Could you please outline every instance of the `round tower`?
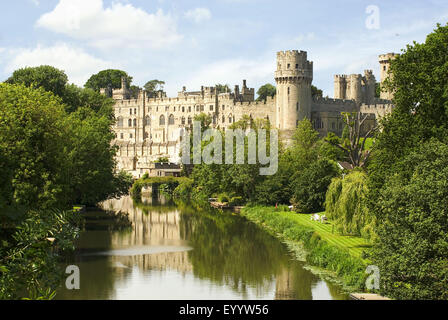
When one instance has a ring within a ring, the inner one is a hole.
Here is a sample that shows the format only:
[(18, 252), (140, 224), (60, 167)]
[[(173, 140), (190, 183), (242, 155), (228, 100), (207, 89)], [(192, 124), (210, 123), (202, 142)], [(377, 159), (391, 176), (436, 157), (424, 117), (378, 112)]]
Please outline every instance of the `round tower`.
[[(389, 77), (389, 73), (391, 61), (395, 59), (400, 54), (392, 53), (386, 53), (388, 54), (383, 54), (379, 56), (380, 70), (380, 82), (382, 83)], [(393, 98), (393, 94), (389, 92), (385, 92), (381, 91), (380, 98), (383, 99), (391, 100)]]
[(277, 69), (275, 73), (275, 79), (277, 86), (276, 102), (277, 124), (277, 128), (281, 130), (293, 130), (296, 128), (298, 121), (305, 119), (303, 118), (311, 119), (311, 85), (313, 77), (313, 63), (307, 60), (307, 53), (303, 51), (293, 50), (291, 51), (282, 51), (277, 53)]

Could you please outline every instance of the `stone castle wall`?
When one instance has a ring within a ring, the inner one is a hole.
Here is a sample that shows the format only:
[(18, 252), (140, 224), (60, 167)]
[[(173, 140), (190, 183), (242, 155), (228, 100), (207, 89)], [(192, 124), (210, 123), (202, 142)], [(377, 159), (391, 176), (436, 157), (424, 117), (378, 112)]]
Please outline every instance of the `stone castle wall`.
[(375, 99), (375, 88), (376, 82), (372, 72), (368, 70), (362, 75), (335, 75), (335, 99), (329, 98), (311, 97), (311, 85), (313, 77), (313, 62), (307, 61), (307, 52), (294, 50), (278, 52), (277, 57), (277, 68), (275, 75), (277, 93), (274, 98), (268, 97), (266, 101), (255, 101), (255, 90), (248, 87), (244, 79), (242, 87), (236, 86), (232, 92), (217, 93), (216, 87), (203, 87), (198, 91), (187, 91), (185, 87), (179, 92), (177, 97), (167, 97), (163, 92), (154, 97), (148, 97), (145, 91), (140, 91), (138, 99), (131, 99), (124, 78), (121, 89), (113, 90), (102, 89), (101, 92), (115, 98), (114, 114), (117, 120), (114, 130), (117, 136), (113, 143), (119, 147), (117, 156), (118, 170), (125, 170), (132, 173), (137, 179), (149, 170), (150, 164), (161, 157), (168, 157), (170, 161), (178, 163), (180, 159), (181, 137), (194, 121), (194, 117), (202, 113), (211, 115), (213, 128), (226, 129), (246, 115), (254, 119), (268, 119), (272, 125), (280, 130), (281, 135), (285, 140), (289, 140), (299, 121), (306, 118), (311, 120), (315, 129), (323, 136), (330, 132), (341, 135), (344, 125), (340, 112), (359, 112), (371, 114), (368, 121), (368, 126), (373, 126), (376, 120), (393, 111), (390, 100)]

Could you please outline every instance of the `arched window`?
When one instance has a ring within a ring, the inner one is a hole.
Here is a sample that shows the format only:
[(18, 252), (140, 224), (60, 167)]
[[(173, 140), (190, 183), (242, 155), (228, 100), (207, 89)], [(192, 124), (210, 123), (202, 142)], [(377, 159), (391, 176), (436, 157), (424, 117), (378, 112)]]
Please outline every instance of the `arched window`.
[(188, 120), (188, 124), (192, 124), (192, 119), (189, 115)]
[(159, 124), (160, 126), (165, 125), (165, 116), (163, 115), (161, 115), (159, 120)]
[(175, 124), (175, 120), (174, 115), (171, 114), (169, 117), (169, 120), (168, 124), (170, 125), (174, 125)]
[(146, 116), (145, 119), (145, 124), (146, 126), (150, 126), (151, 124), (151, 120), (150, 116)]
[(131, 127), (132, 127), (132, 119), (129, 119), (128, 122), (128, 126)]
[(185, 117), (182, 117), (181, 120), (181, 124), (184, 125), (185, 125)]
[(120, 117), (118, 117), (117, 122), (117, 126), (119, 127), (123, 127), (123, 119), (120, 115)]
[(133, 122), (133, 126), (136, 127), (137, 125), (137, 119), (134, 119)]
[(182, 112), (185, 112), (185, 107), (182, 107)]
[(229, 115), (229, 123), (232, 123), (232, 115)]

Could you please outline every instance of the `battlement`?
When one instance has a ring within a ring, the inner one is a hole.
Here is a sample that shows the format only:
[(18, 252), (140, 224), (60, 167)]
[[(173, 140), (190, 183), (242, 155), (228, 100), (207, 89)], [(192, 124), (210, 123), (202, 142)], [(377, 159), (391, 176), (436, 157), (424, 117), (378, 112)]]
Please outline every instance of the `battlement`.
[(345, 99), (325, 98), (318, 96), (314, 96), (313, 98), (313, 102), (317, 104), (324, 104), (343, 105), (351, 105), (355, 106), (356, 104), (357, 103), (353, 100)]
[(380, 63), (384, 63), (389, 62), (394, 59), (398, 56), (400, 55), (396, 53), (386, 53), (388, 54), (383, 54), (379, 55), (379, 61)]

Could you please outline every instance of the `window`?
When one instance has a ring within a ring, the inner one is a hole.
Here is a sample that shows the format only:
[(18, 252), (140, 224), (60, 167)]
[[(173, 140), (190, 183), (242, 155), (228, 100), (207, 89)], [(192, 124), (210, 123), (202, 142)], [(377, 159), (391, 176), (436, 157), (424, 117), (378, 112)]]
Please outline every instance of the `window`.
[(383, 66), (383, 70), (386, 71), (386, 66)]
[(136, 116), (137, 112), (137, 109), (135, 107), (134, 109), (134, 113)]
[(213, 105), (210, 105), (210, 111), (213, 111), (214, 107)]
[(225, 116), (222, 116), (222, 123), (225, 123)]
[(131, 132), (130, 137), (131, 140), (133, 138), (133, 134)]
[(132, 109), (130, 109), (130, 115), (132, 115)]
[(184, 125), (185, 125), (185, 117), (182, 117), (181, 120), (181, 124)]
[(185, 112), (185, 107), (182, 107), (182, 112)]
[(296, 110), (299, 111), (299, 102), (297, 102), (296, 106)]
[(159, 119), (159, 124), (160, 126), (165, 125), (165, 116), (163, 115), (161, 115)]
[(287, 69), (289, 69), (290, 68), (290, 64), (287, 64)]
[(121, 140), (122, 139), (124, 139), (124, 134), (122, 132), (120, 135)]
[(188, 124), (192, 124), (192, 119), (189, 115), (188, 120)]
[(297, 70), (299, 66), (297, 63), (295, 67)]
[(229, 123), (232, 123), (232, 117), (233, 116), (229, 115)]
[(156, 111), (157, 113), (159, 108), (157, 107), (156, 107)]
[(169, 125), (173, 125), (175, 124), (175, 120), (174, 115), (171, 114), (169, 117), (168, 125), (169, 123)]
[(174, 107), (174, 113), (176, 111), (176, 107)]
[(224, 112), (225, 108), (225, 105), (222, 105), (222, 109)]
[(128, 121), (128, 127), (131, 127), (132, 125), (132, 121), (130, 118)]
[(336, 123), (332, 122), (332, 130), (336, 129), (335, 128), (335, 124)]
[(117, 126), (119, 127), (123, 127), (123, 118), (122, 117), (118, 117), (117, 122)]
[(133, 121), (133, 126), (136, 127), (137, 125), (137, 121), (135, 118)]
[(146, 126), (150, 126), (151, 124), (151, 120), (150, 116), (146, 116), (145, 119), (145, 124)]
[(191, 112), (191, 106), (188, 107), (188, 112)]
[(290, 93), (290, 88), (288, 86), (287, 91), (288, 96)]

